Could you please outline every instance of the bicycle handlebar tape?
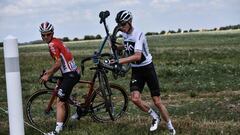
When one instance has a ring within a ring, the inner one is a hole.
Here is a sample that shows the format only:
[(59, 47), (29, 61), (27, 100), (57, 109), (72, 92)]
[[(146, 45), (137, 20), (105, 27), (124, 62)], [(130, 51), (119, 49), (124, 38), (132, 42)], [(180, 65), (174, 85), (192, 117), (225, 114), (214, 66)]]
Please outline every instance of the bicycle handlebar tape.
[(3, 43), (4, 49), (5, 71), (6, 75), (6, 87), (7, 91), (8, 113), (9, 122), (10, 132), (11, 135), (24, 135), (24, 124), (23, 113), (22, 96), (22, 92), (20, 75), (19, 58), (18, 43), (17, 38), (16, 38), (12, 36), (7, 36), (4, 40), (4, 45)]
[(101, 11), (99, 14), (100, 20), (100, 24), (103, 22), (105, 22), (105, 20), (110, 14), (111, 13), (107, 10), (105, 11)]

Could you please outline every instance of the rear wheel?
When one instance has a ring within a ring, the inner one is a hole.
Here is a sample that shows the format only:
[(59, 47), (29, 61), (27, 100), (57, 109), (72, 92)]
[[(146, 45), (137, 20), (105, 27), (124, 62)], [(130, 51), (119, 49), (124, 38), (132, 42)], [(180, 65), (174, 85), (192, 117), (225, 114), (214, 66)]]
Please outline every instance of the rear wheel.
[[(53, 98), (53, 102), (49, 109), (47, 109), (48, 107), (49, 102), (52, 96), (52, 91), (48, 90), (39, 90), (32, 95), (27, 102), (26, 109), (26, 115), (30, 123), (42, 130), (46, 131), (50, 131), (54, 129), (56, 124), (56, 104), (57, 100)], [(64, 125), (65, 125), (68, 119), (69, 113), (69, 105), (65, 103), (66, 113), (64, 120)]]
[[(114, 120), (116, 120), (123, 116), (127, 109), (128, 103), (128, 97), (125, 90), (121, 86), (114, 84), (109, 83), (111, 84), (109, 84), (111, 91), (111, 105), (112, 111), (111, 109), (111, 114)], [(105, 105), (105, 101), (100, 89), (100, 86), (95, 92), (93, 97), (92, 99), (91, 112), (91, 116), (95, 121), (102, 122), (108, 122), (113, 120), (107, 111)]]

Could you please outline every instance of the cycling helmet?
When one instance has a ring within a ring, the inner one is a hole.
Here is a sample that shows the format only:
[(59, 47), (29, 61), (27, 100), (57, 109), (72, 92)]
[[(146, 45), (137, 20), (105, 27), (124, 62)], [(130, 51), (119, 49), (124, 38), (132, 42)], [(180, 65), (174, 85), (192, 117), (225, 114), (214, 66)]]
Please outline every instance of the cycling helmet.
[(53, 25), (48, 22), (45, 22), (41, 23), (41, 24), (39, 28), (39, 31), (42, 33), (52, 32), (53, 33), (54, 32), (54, 28)]
[(133, 17), (131, 12), (126, 10), (123, 10), (119, 12), (116, 17), (115, 20), (117, 23), (122, 23), (127, 22), (133, 18)]

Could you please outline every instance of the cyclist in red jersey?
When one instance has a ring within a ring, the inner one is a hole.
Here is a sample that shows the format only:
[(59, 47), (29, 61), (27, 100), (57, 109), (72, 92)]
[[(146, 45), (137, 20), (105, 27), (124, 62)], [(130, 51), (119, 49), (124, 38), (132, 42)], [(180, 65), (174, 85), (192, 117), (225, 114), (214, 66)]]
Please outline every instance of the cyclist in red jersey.
[(62, 73), (63, 79), (58, 87), (58, 91), (57, 96), (58, 94), (56, 109), (57, 110), (56, 117), (56, 127), (54, 131), (48, 133), (48, 135), (53, 135), (58, 134), (62, 129), (63, 131), (63, 123), (65, 115), (65, 106), (66, 102), (70, 95), (73, 88), (80, 78), (79, 70), (75, 63), (72, 53), (69, 50), (63, 43), (62, 41), (54, 37), (53, 38), (54, 33), (54, 29), (53, 25), (48, 22), (45, 22), (40, 25), (40, 29), (39, 30), (41, 34), (42, 39), (47, 43), (48, 43), (49, 51), (51, 56), (54, 60), (55, 62), (52, 66), (52, 67), (47, 70), (41, 78), (40, 81), (43, 82), (47, 81), (49, 78), (51, 76), (60, 69), (61, 73)]

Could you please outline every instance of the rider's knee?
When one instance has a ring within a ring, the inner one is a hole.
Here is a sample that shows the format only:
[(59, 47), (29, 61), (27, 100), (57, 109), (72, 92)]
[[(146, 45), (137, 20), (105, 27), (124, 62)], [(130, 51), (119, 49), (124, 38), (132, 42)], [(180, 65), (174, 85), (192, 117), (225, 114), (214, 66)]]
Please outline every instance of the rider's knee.
[(141, 100), (140, 95), (140, 93), (138, 92), (132, 92), (131, 99), (132, 102), (137, 103)]
[(161, 106), (162, 104), (160, 96), (153, 96), (152, 98), (155, 105), (157, 106)]

